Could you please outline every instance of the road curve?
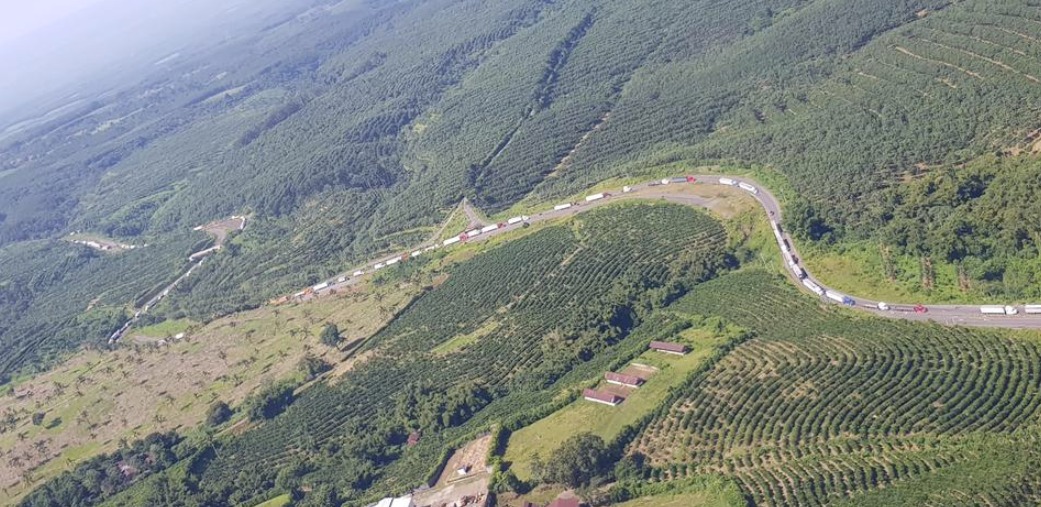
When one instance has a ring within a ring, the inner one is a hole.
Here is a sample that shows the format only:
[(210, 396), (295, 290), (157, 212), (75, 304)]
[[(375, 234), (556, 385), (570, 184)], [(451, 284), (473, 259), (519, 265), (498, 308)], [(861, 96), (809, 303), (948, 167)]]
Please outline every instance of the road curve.
[[(535, 223), (572, 216), (619, 200), (642, 199), (662, 199), (681, 204), (707, 208), (710, 200), (695, 196), (676, 192), (677, 188), (692, 184), (699, 185), (724, 185), (721, 181), (732, 180), (734, 188), (743, 188), (763, 209), (770, 220), (781, 225), (781, 237), (790, 244), (791, 252), (807, 279), (826, 290), (836, 292), (811, 274), (801, 262), (795, 243), (783, 227), (782, 210), (779, 201), (768, 189), (749, 179), (737, 176), (717, 175), (691, 175), (635, 184), (597, 200), (571, 203), (567, 209), (553, 209), (531, 215), (526, 222)], [(1041, 314), (993, 315), (983, 315), (978, 305), (928, 305), (926, 313), (915, 313), (913, 304), (896, 304), (888, 301), (890, 311), (878, 310), (878, 301), (849, 295), (854, 301), (850, 309), (888, 318), (962, 326), (1019, 329), (1041, 329)], [(338, 277), (328, 280), (328, 286), (316, 291), (299, 292), (288, 300), (303, 301), (354, 285), (372, 274), (377, 260), (357, 267)], [(467, 242), (483, 241), (503, 233), (522, 227), (524, 223), (515, 223), (468, 239)], [(817, 296), (803, 285), (792, 266), (785, 262), (785, 269), (788, 276), (801, 291)], [(818, 296), (822, 302), (843, 306), (828, 298)], [(365, 275), (355, 276), (350, 274), (363, 270)], [(429, 243), (421, 246), (430, 248)]]

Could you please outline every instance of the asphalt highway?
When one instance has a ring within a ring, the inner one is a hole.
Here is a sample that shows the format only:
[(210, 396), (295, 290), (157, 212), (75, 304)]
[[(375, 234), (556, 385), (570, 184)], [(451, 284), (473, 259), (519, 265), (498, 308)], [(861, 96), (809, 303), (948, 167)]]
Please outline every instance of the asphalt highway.
[[(730, 179), (736, 183), (743, 182), (756, 188), (756, 193), (743, 190), (761, 206), (769, 219), (781, 224), (783, 237), (789, 244), (796, 259), (801, 259), (794, 242), (783, 227), (782, 212), (780, 204), (776, 197), (761, 185), (747, 178), (722, 175), (691, 175), (695, 182), (665, 182), (658, 180), (632, 185), (625, 192), (621, 189), (611, 192), (609, 197), (589, 202), (582, 201), (574, 202), (571, 207), (559, 210), (549, 210), (531, 215), (527, 221), (532, 224), (572, 216), (619, 200), (640, 199), (661, 199), (680, 204), (708, 208), (710, 199), (682, 193), (681, 189), (690, 185), (722, 185), (720, 179)], [(926, 313), (914, 312), (915, 302), (886, 302), (890, 309), (886, 311), (879, 310), (877, 301), (847, 293), (856, 302), (850, 309), (888, 318), (962, 326), (1020, 329), (1041, 329), (1041, 314), (1026, 314), (1020, 306), (1018, 315), (983, 315), (979, 306), (967, 305), (926, 305)], [(347, 279), (343, 282), (337, 282), (338, 277), (328, 280), (330, 286), (314, 293), (298, 294), (293, 296), (294, 300), (303, 301), (333, 291), (346, 289), (374, 273), (373, 266), (384, 259), (353, 268), (341, 276)], [(485, 241), (490, 238), (521, 227), (524, 223), (516, 223), (465, 240), (469, 242)], [(795, 272), (785, 263), (785, 268), (791, 280), (801, 291), (817, 296), (803, 286)], [(800, 267), (806, 272), (807, 278), (826, 290), (832, 290), (818, 279), (800, 262)], [(437, 244), (428, 242), (415, 249), (420, 250), (432, 246), (447, 248)], [(820, 297), (821, 302), (844, 306), (825, 297)], [(357, 271), (365, 271), (364, 275), (356, 277), (350, 275)]]

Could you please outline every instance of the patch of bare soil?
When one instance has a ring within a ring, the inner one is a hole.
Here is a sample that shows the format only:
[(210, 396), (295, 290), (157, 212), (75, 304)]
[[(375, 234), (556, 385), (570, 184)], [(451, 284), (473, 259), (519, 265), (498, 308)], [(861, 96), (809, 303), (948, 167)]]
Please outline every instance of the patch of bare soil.
[(197, 227), (196, 230), (202, 231), (215, 237), (216, 245), (219, 246), (223, 244), (230, 233), (234, 231), (244, 229), (247, 219), (241, 216), (234, 216), (227, 219), (219, 220)]

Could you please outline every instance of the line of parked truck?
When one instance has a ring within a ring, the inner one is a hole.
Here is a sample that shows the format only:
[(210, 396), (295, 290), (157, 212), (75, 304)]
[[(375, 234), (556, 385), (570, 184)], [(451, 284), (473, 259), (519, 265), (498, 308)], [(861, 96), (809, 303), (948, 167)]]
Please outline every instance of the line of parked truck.
[[(804, 287), (817, 295), (847, 306), (855, 306), (856, 302), (853, 298), (833, 290), (824, 288), (809, 278), (804, 268), (799, 264), (799, 260), (795, 255), (789, 241), (785, 237), (777, 220), (771, 219), (771, 228), (780, 249), (791, 272), (800, 280)], [(729, 178), (720, 178), (720, 184), (736, 186), (758, 196), (758, 188), (744, 182), (739, 182)]]
[[(372, 273), (406, 260), (436, 249), (467, 241), (484, 234), (513, 225), (529, 222), (530, 217), (526, 215), (519, 215), (498, 223), (465, 231), (456, 236), (445, 239), (441, 243), (375, 263), (369, 270), (356, 270), (349, 276), (344, 275), (337, 278), (335, 283), (340, 284), (368, 273)], [(299, 299), (331, 288), (335, 284), (331, 280), (319, 283), (303, 291), (294, 294), (292, 298)], [(697, 180), (692, 176), (667, 178), (649, 183), (649, 187), (677, 183), (693, 183)], [(604, 192), (589, 195), (584, 198), (584, 203), (589, 203), (609, 198), (612, 194)], [(576, 202), (568, 202), (555, 205), (552, 210), (561, 211), (581, 205)], [(623, 193), (628, 193), (633, 190), (633, 186), (623, 186)], [(757, 193), (756, 189), (750, 185), (744, 184), (750, 188), (752, 193)]]
[[(1020, 312), (1017, 307), (1009, 305), (985, 305), (980, 307), (981, 314), (986, 315), (1003, 315), (1010, 316), (1019, 314)], [(1041, 304), (1028, 304), (1023, 306), (1023, 313), (1032, 315), (1041, 314)]]
[[(330, 280), (319, 283), (303, 291), (296, 293), (292, 297), (297, 299), (329, 289), (335, 284), (342, 284), (352, 279), (390, 267), (408, 259), (418, 257), (428, 252), (468, 240), (487, 233), (513, 225), (529, 222), (530, 217), (526, 215), (519, 215), (502, 222), (466, 231), (443, 241), (439, 244), (435, 244), (427, 247), (392, 257), (374, 264), (368, 270), (362, 269), (356, 270), (350, 275), (343, 275), (336, 278), (334, 282)], [(601, 194), (605, 197), (610, 194)]]
[[(433, 250), (463, 242), (493, 231), (529, 221), (531, 217), (524, 215), (510, 218), (506, 221), (466, 231), (433, 245), (375, 263), (369, 270), (361, 269), (354, 271), (350, 276), (344, 275), (337, 278), (335, 283), (342, 284), (350, 280), (397, 264), (410, 258), (418, 257)], [(791, 244), (777, 221), (771, 217), (772, 232), (790, 270), (806, 289), (819, 296), (847, 306), (856, 306), (856, 302), (852, 297), (822, 286), (811, 279), (795, 255)], [(1016, 306), (1000, 305), (987, 305), (979, 307), (982, 315), (1009, 316), (1020, 314), (1020, 310)], [(553, 206), (553, 211), (561, 211), (612, 197), (610, 193), (602, 192), (586, 196), (583, 202), (566, 202)], [(869, 304), (880, 311), (905, 311), (923, 314), (928, 312), (927, 308), (920, 304), (895, 308), (884, 302)], [(759, 189), (749, 183), (721, 176), (717, 182), (722, 185), (737, 187), (753, 195), (759, 195)], [(648, 183), (648, 187), (681, 183), (695, 183), (696, 179), (692, 176), (666, 178)], [(335, 282), (330, 280), (315, 285), (292, 296), (296, 299), (332, 288)], [(1041, 304), (1029, 304), (1023, 306), (1022, 314), (1041, 314)], [(622, 188), (622, 193), (631, 193), (635, 187), (627, 185)]]

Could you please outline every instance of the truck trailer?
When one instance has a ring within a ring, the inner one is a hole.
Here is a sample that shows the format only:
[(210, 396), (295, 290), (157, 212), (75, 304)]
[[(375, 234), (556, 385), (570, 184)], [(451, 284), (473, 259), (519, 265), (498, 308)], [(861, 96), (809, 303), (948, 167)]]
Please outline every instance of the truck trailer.
[(560, 204), (556, 205), (553, 209), (556, 211), (564, 210), (572, 207), (572, 203), (563, 203), (565, 204)]
[(588, 202), (597, 201), (609, 196), (609, 194), (603, 193), (598, 193), (585, 197), (585, 201)]
[(719, 183), (722, 185), (734, 186), (738, 184), (736, 181), (730, 178), (719, 178)]
[(1006, 314), (1004, 306), (981, 306), (980, 309), (981, 314), (988, 315), (1004, 315)]
[(807, 278), (802, 280), (802, 284), (808, 289), (819, 296), (824, 296), (824, 290), (810, 279)]
[(499, 228), (499, 226), (497, 225), (488, 225), (490, 226), (486, 226), (481, 229), (481, 233), (487, 233), (495, 230)]
[(744, 182), (737, 183), (740, 188), (746, 191), (755, 195), (758, 194), (758, 190), (756, 187)]
[(847, 306), (855, 306), (855, 301), (850, 297), (834, 291), (826, 290), (825, 295), (827, 298)]
[(1024, 306), (1024, 313), (1029, 314), (1041, 314), (1041, 304), (1029, 304)]

